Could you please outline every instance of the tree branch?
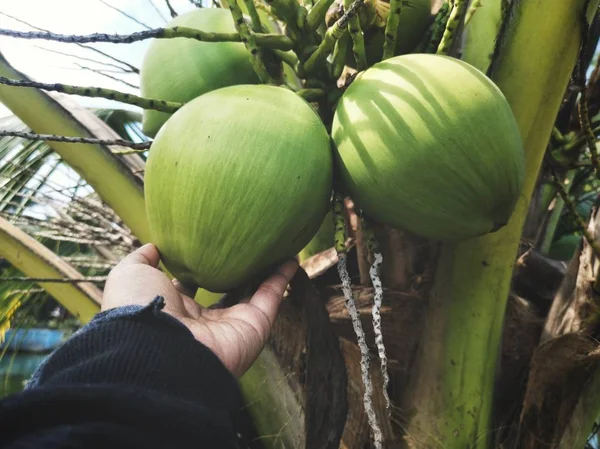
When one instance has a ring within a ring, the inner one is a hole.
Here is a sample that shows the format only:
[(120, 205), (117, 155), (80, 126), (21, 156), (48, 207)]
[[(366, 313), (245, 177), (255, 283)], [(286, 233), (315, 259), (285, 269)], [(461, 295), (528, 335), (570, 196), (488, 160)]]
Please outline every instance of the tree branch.
[(179, 15), (178, 14), (173, 8), (172, 5), (171, 5), (169, 0), (165, 0), (165, 2), (169, 10), (169, 12), (171, 16), (171, 18), (175, 18)]
[[(66, 35), (49, 32), (26, 32), (4, 29), (0, 29), (0, 35), (26, 39), (41, 39), (60, 42), (73, 43), (105, 42), (118, 44), (121, 43), (131, 43), (153, 38), (160, 39), (183, 38), (188, 38), (206, 42), (242, 42), (242, 38), (239, 33), (224, 33), (206, 32), (191, 28), (185, 27), (173, 27), (171, 28), (158, 28), (146, 31), (137, 32), (127, 35), (112, 35), (104, 33), (97, 33), (86, 35)], [(258, 46), (287, 51), (292, 49), (294, 43), (287, 36), (275, 34), (252, 33)]]
[(139, 86), (135, 85), (115, 76), (111, 75), (105, 71), (101, 69), (96, 69), (89, 67), (76, 63), (75, 65), (81, 69), (82, 70), (90, 71), (97, 74), (121, 83), (131, 88), (138, 89), (139, 89)]
[(318, 47), (308, 59), (304, 65), (305, 72), (311, 72), (317, 67), (319, 63), (324, 62), (326, 59), (332, 52), (338, 39), (346, 32), (350, 20), (358, 14), (358, 9), (364, 0), (354, 0), (343, 16), (338, 19), (326, 32), (322, 41)]
[(8, 131), (0, 130), (0, 137), (17, 137), (31, 140), (48, 141), (52, 141), (68, 143), (78, 143), (93, 144), (109, 146), (114, 145), (127, 147), (138, 150), (146, 150), (151, 147), (151, 142), (146, 142), (138, 143), (121, 139), (108, 140), (93, 138), (73, 137), (57, 135), (31, 133), (15, 131)]
[(184, 104), (160, 100), (143, 98), (138, 96), (109, 89), (94, 87), (86, 87), (66, 85), (57, 83), (51, 84), (41, 83), (28, 80), (17, 80), (0, 77), (0, 84), (18, 87), (36, 88), (48, 91), (55, 91), (73, 95), (105, 98), (127, 104), (135, 105), (144, 109), (149, 109), (172, 113), (178, 110)]
[(149, 30), (152, 29), (151, 27), (132, 16), (126, 12), (112, 5), (111, 5), (103, 0), (97, 0), (101, 3), (111, 9), (119, 13), (125, 17)]
[(385, 40), (383, 48), (383, 60), (393, 57), (395, 53), (396, 45), (396, 41), (398, 33), (399, 22), (402, 9), (402, 0), (391, 0), (389, 13), (386, 24), (385, 31)]
[[(272, 78), (268, 72), (261, 57), (255, 37), (257, 35), (250, 30), (243, 17), (243, 13), (236, 0), (231, 0), (229, 8), (237, 30), (244, 43), (246, 48), (251, 53), (251, 62), (254, 70), (261, 81), (266, 84), (275, 84)], [(257, 18), (258, 16), (255, 9), (254, 11)]]

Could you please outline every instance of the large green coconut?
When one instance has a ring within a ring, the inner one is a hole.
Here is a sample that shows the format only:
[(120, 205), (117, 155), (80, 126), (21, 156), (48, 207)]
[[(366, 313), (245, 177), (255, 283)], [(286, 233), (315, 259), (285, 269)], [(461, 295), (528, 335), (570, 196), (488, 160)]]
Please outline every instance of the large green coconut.
[[(175, 39), (157, 39), (151, 43), (144, 58), (140, 74), (140, 89), (142, 97), (185, 103), (209, 91), (236, 84), (257, 84), (259, 80), (252, 67), (249, 54), (243, 43), (223, 42), (202, 42), (192, 39), (179, 38)], [(165, 25), (171, 27), (179, 26), (192, 28), (208, 32), (235, 33), (236, 31), (229, 9), (207, 8), (199, 9), (180, 15)], [(172, 114), (147, 109), (143, 116), (143, 131), (146, 135), (154, 137), (160, 128)]]
[(334, 246), (334, 226), (333, 215), (330, 210), (325, 217), (318, 230), (310, 241), (298, 254), (300, 262), (302, 263), (311, 257)]
[(321, 224), (328, 208), (332, 185), (333, 157), (328, 134), (321, 120), (309, 104), (289, 90), (279, 87), (260, 85), (241, 85), (219, 89), (196, 98), (175, 113), (159, 132), (151, 147), (145, 175), (146, 206), (153, 240), (159, 249), (166, 267), (186, 285), (197, 286), (216, 292), (225, 292), (264, 274), (271, 266), (296, 255), (311, 239)]
[(511, 216), (522, 187), (524, 175), (524, 156), (521, 136), (510, 107), (500, 90), (483, 74), (471, 66), (454, 58), (432, 55), (414, 54), (392, 58), (378, 64), (359, 75), (342, 97), (337, 107), (332, 128), (332, 135), (337, 148), (341, 176), (351, 196), (365, 212), (377, 221), (427, 237), (442, 240), (459, 240), (486, 234), (503, 226)]

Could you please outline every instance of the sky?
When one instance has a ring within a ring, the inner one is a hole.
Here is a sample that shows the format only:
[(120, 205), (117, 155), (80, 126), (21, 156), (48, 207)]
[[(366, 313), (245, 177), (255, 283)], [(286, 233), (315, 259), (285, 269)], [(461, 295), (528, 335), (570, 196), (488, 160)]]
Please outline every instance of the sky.
[[(144, 25), (153, 28), (164, 26), (170, 16), (165, 0), (0, 0), (0, 28), (32, 32), (32, 27), (6, 16), (11, 16), (35, 27), (62, 34), (76, 34), (109, 33), (126, 34), (147, 29)], [(138, 94), (139, 90), (80, 67), (113, 70), (117, 69), (102, 64), (48, 51), (52, 50), (105, 62), (114, 62), (89, 50), (83, 49), (73, 44), (15, 38), (0, 36), (0, 51), (12, 66), (34, 80), (47, 83), (57, 83), (102, 87)], [(139, 68), (150, 40), (129, 44), (94, 44), (95, 47), (132, 64)], [(67, 198), (56, 191), (77, 186), (80, 179), (69, 167), (62, 165), (51, 177), (45, 190), (45, 196), (61, 203)], [(141, 111), (135, 107), (98, 98), (71, 97), (84, 106), (126, 108)], [(170, 0), (172, 7), (180, 14), (195, 8), (189, 0)], [(30, 215), (37, 216), (54, 215), (53, 209), (41, 206), (30, 209)], [(138, 74), (109, 73), (133, 84), (139, 84)], [(142, 23), (138, 23), (105, 5), (103, 1), (124, 11)], [(13, 114), (0, 103), (0, 117)], [(87, 194), (88, 188), (79, 189), (79, 194)], [(34, 178), (31, 182), (33, 186), (38, 181)]]
[[(89, 34), (98, 32), (126, 34), (147, 29), (140, 24), (105, 5), (101, 0), (0, 0), (0, 28), (32, 32), (32, 28), (5, 15), (10, 15), (37, 27), (50, 31), (63, 34)], [(0, 51), (12, 66), (37, 81), (51, 83), (57, 82), (78, 85), (88, 85), (111, 88), (132, 93), (139, 93), (138, 90), (90, 71), (88, 68), (114, 70), (114, 68), (95, 63), (53, 53), (45, 49), (68, 53), (106, 62), (112, 62), (89, 50), (83, 49), (73, 44), (59, 43), (40, 40), (29, 40), (0, 36)], [(107, 4), (117, 7), (151, 28), (164, 26), (170, 15), (164, 0), (102, 0)], [(139, 67), (150, 40), (131, 44), (94, 44), (97, 48)], [(170, 0), (172, 6), (179, 14), (195, 8), (189, 0)], [(78, 102), (87, 106), (105, 106), (113, 103), (107, 100), (76, 97)], [(139, 84), (137, 75), (112, 73), (108, 75), (118, 76), (135, 85)], [(5, 107), (0, 104), (0, 117), (9, 113)]]

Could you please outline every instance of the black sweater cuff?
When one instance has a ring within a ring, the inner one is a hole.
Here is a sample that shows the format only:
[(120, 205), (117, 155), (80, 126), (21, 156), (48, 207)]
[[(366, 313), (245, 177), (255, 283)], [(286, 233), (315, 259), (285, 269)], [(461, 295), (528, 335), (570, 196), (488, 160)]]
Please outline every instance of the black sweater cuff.
[(113, 384), (130, 385), (196, 402), (221, 409), (238, 410), (243, 402), (236, 380), (213, 352), (197, 341), (189, 330), (172, 316), (160, 311), (164, 306), (164, 300), (159, 295), (147, 306), (142, 308), (116, 309), (98, 314), (88, 325), (70, 339), (57, 351), (48, 358), (33, 377), (27, 387), (85, 384)]
[(163, 300), (158, 296), (149, 306), (114, 309), (100, 314), (47, 359), (38, 370), (25, 391), (0, 401), (0, 419), (4, 429), (0, 434), (0, 447), (39, 448), (93, 447), (164, 448), (231, 448), (236, 447), (236, 429), (243, 403), (242, 396), (235, 378), (209, 349), (195, 340), (190, 331), (174, 318), (162, 312)]

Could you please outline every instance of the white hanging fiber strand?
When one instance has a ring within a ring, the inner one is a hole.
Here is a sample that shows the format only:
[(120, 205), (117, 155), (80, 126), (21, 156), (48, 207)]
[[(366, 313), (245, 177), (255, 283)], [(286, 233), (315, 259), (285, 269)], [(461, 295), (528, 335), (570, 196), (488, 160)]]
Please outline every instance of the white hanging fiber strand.
[(369, 424), (373, 433), (374, 443), (375, 449), (382, 449), (382, 433), (378, 424), (372, 397), (373, 393), (373, 388), (369, 368), (369, 350), (366, 341), (359, 314), (352, 291), (350, 277), (347, 270), (346, 257), (346, 253), (339, 252), (338, 255), (337, 269), (342, 283), (342, 287), (345, 299), (345, 304), (351, 318), (361, 355), (361, 373), (365, 391), (363, 401)]
[(379, 356), (381, 365), (381, 371), (383, 382), (383, 393), (386, 403), (386, 407), (389, 411), (391, 405), (387, 389), (389, 382), (389, 376), (387, 368), (387, 358), (386, 351), (383, 340), (383, 335), (381, 321), (381, 310), (383, 299), (383, 292), (382, 283), (379, 277), (379, 267), (383, 260), (382, 254), (376, 252), (374, 255), (374, 261), (370, 268), (369, 272), (374, 290), (374, 302), (372, 310), (372, 317), (375, 337), (375, 341)]

